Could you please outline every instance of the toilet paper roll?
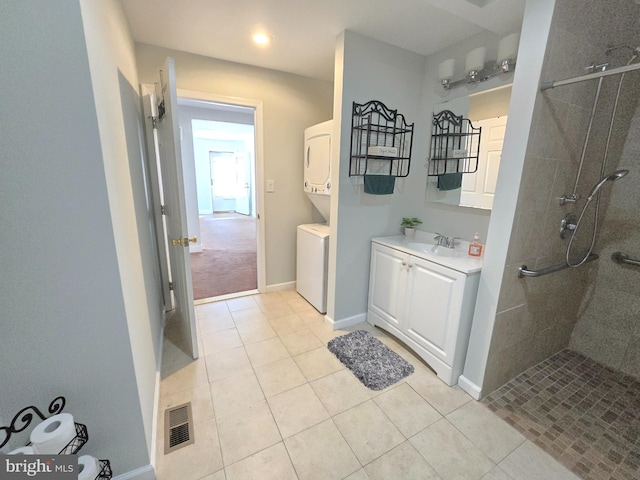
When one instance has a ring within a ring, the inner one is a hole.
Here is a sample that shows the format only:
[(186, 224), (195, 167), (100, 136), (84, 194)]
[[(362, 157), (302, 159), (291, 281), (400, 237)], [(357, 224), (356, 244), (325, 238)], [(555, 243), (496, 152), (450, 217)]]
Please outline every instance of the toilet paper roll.
[(88, 455), (83, 455), (78, 458), (78, 480), (92, 480), (96, 479), (100, 472), (100, 465), (99, 461), (95, 457)]
[(67, 413), (62, 413), (51, 417), (36, 426), (30, 436), (31, 443), (35, 451), (39, 454), (59, 454), (66, 446), (76, 435), (74, 420), (72, 415)]
[(10, 450), (9, 455), (15, 455), (26, 454), (31, 455), (36, 454), (36, 453), (33, 447), (29, 446), (25, 446), (11, 451)]

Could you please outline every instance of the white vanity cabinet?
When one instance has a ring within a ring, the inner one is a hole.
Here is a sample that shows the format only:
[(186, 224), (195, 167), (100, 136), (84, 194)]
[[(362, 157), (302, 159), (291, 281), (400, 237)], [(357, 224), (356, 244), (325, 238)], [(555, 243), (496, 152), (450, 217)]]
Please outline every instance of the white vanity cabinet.
[(439, 257), (426, 248), (421, 251), (414, 248), (417, 242), (408, 242), (402, 237), (387, 237), (372, 240), (370, 278), (367, 321), (371, 324), (385, 329), (408, 345), (435, 370), (438, 376), (449, 385), (456, 384), (464, 366), (480, 273), (481, 259), (466, 259), (466, 251), (456, 257)]

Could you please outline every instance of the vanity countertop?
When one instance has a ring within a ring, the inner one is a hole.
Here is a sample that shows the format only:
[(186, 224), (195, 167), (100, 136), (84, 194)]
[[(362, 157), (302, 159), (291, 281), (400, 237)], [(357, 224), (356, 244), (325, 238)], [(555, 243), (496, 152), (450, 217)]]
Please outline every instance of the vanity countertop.
[(373, 238), (372, 241), (430, 261), (466, 274), (472, 274), (479, 273), (482, 267), (483, 257), (473, 257), (468, 255), (468, 250), (469, 242), (462, 240), (456, 240), (455, 248), (451, 249), (443, 246), (436, 246), (433, 239), (437, 234), (417, 230), (414, 238), (401, 235)]

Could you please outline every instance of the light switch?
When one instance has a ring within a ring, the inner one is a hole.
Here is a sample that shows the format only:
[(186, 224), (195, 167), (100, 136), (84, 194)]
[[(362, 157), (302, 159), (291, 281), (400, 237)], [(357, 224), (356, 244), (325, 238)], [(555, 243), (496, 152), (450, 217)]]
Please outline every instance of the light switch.
[(275, 191), (275, 184), (274, 180), (267, 180), (266, 183), (266, 191), (269, 193), (271, 193)]

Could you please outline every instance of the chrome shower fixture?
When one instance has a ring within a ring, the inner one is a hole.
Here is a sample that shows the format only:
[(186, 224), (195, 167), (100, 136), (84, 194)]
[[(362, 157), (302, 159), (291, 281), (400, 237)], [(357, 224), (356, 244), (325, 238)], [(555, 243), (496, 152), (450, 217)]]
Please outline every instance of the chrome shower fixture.
[(607, 181), (612, 181), (616, 180), (625, 176), (629, 173), (629, 170), (619, 170), (608, 175), (602, 178), (599, 183), (595, 186), (587, 198), (588, 203), (593, 197)]
[(640, 54), (640, 46), (633, 46), (626, 44), (619, 44), (621, 45), (609, 46), (607, 47), (605, 51), (605, 55), (609, 55), (614, 51), (623, 48), (627, 49), (632, 51), (634, 55), (636, 55)]

